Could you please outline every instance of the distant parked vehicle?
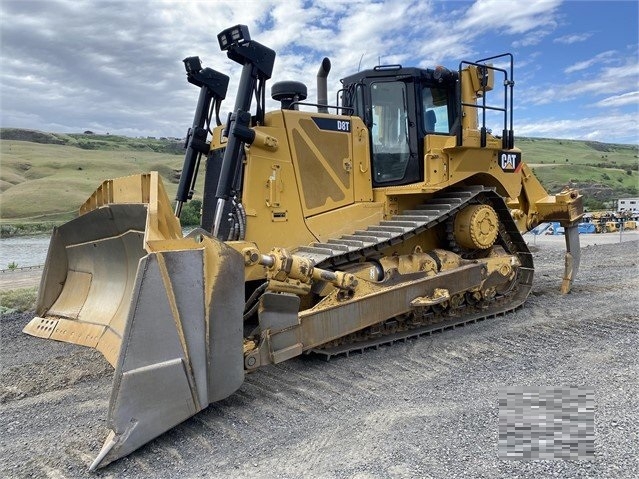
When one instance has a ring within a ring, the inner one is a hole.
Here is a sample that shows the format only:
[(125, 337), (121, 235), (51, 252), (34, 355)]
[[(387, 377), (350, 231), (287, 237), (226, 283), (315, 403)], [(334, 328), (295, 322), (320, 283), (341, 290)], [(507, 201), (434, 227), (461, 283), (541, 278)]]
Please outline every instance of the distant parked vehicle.
[(580, 234), (592, 234), (596, 233), (596, 231), (595, 224), (587, 222), (583, 222), (578, 224), (578, 230)]

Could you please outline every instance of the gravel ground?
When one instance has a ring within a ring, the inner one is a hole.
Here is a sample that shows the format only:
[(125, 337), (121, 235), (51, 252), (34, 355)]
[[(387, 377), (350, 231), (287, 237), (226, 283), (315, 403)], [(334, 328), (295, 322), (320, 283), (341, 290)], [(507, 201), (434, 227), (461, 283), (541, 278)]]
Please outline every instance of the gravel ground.
[[(535, 285), (525, 307), (514, 313), (447, 332), (325, 362), (317, 357), (306, 356), (262, 369), (248, 376), (238, 393), (214, 405), (125, 458), (93, 474), (100, 478), (142, 478), (241, 477), (328, 478), (499, 477), (624, 478), (639, 477), (639, 424), (638, 405), (639, 337), (637, 241), (582, 247), (582, 267), (572, 293), (566, 297), (557, 293), (563, 266), (562, 237), (538, 237), (534, 242), (536, 272)], [(106, 415), (113, 371), (99, 353), (87, 348), (33, 338), (20, 332), (32, 314), (3, 316), (0, 394), (0, 477), (77, 478), (90, 476), (86, 469), (99, 450), (106, 434)], [(500, 460), (498, 453), (498, 399), (500, 388), (508, 386), (570, 386), (592, 387), (595, 397), (595, 457), (591, 460)]]

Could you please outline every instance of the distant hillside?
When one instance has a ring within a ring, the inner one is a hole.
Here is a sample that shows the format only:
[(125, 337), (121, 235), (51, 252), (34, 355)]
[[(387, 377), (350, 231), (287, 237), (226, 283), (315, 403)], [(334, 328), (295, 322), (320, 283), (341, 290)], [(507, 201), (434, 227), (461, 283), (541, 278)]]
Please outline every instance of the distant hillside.
[(639, 196), (639, 146), (574, 140), (529, 138), (518, 138), (515, 145), (522, 149), (526, 161), (548, 191), (554, 193), (560, 191), (562, 187), (569, 185), (580, 189), (584, 195), (586, 206), (592, 209), (602, 209), (606, 203), (619, 198)]
[(159, 138), (133, 138), (115, 135), (101, 135), (90, 132), (75, 134), (48, 133), (32, 130), (13, 128), (0, 128), (0, 140), (14, 140), (45, 144), (66, 145), (88, 150), (120, 150), (153, 151), (158, 153), (183, 154), (183, 147), (184, 141), (179, 139)]
[[(2, 128), (0, 132), (0, 194), (1, 218), (3, 223), (31, 222), (64, 222), (75, 216), (78, 208), (104, 179), (155, 170), (161, 173), (170, 196), (175, 194), (183, 159), (183, 141), (175, 139), (134, 138), (112, 135), (48, 133), (24, 129)], [(518, 138), (515, 143), (524, 152), (524, 158), (549, 192), (556, 193), (567, 185), (578, 187), (585, 194), (587, 206), (591, 209), (602, 209), (607, 202), (622, 197), (639, 196), (639, 149), (637, 145), (625, 145), (569, 140), (526, 138)], [(201, 195), (202, 179), (201, 174), (196, 196)]]
[(5, 128), (0, 130), (0, 156), (1, 160), (0, 181), (1, 218), (3, 223), (30, 222), (64, 222), (76, 216), (79, 207), (101, 182), (106, 179), (154, 170), (160, 173), (169, 194), (174, 196), (176, 191), (183, 160), (183, 142), (169, 139), (131, 138), (113, 135), (69, 134), (46, 133), (37, 131)]

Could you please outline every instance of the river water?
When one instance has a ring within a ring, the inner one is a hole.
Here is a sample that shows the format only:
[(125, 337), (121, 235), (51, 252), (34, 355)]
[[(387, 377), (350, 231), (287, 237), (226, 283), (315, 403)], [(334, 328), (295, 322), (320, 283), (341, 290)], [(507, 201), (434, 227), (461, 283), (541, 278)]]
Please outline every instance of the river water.
[(7, 269), (10, 263), (15, 263), (19, 267), (32, 266), (41, 265), (45, 263), (47, 253), (50, 240), (50, 235), (35, 235), (33, 236), (24, 236), (5, 238), (0, 238), (0, 269)]
[[(19, 267), (43, 265), (46, 261), (46, 257), (50, 241), (50, 235), (35, 235), (31, 236), (19, 236), (7, 238), (0, 238), (0, 269), (8, 269), (10, 263), (14, 263)], [(193, 230), (193, 227), (185, 227), (182, 234), (186, 235)]]

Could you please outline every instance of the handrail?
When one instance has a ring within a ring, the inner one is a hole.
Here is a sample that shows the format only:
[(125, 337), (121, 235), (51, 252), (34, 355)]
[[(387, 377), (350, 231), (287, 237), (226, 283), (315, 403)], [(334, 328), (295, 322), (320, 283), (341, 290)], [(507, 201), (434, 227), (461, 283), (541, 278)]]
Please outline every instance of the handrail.
[[(481, 143), (481, 148), (486, 146), (486, 110), (501, 111), (504, 115), (504, 123), (502, 135), (502, 147), (505, 149), (512, 149), (514, 145), (513, 114), (513, 104), (514, 70), (513, 65), (514, 61), (512, 53), (507, 53), (481, 59), (475, 62), (461, 61), (459, 65), (459, 80), (461, 84), (462, 78), (462, 69), (463, 65), (473, 66), (503, 73), (504, 77), (504, 107), (491, 106), (486, 104), (486, 85), (483, 85), (481, 104), (471, 103), (466, 103), (461, 100), (461, 93), (459, 100), (459, 114), (461, 115), (462, 107), (468, 107), (482, 110)], [(493, 66), (482, 62), (503, 57), (509, 57), (510, 61), (510, 72), (504, 69)], [(461, 129), (458, 135), (458, 144), (461, 143)]]
[(288, 109), (293, 110), (296, 108), (294, 107), (299, 105), (303, 106), (322, 107), (334, 109), (339, 110), (350, 110), (350, 115), (343, 115), (345, 116), (349, 116), (353, 114), (354, 108), (352, 107), (348, 107), (332, 105), (324, 105), (316, 103), (307, 102), (301, 101), (295, 101), (290, 104)]

